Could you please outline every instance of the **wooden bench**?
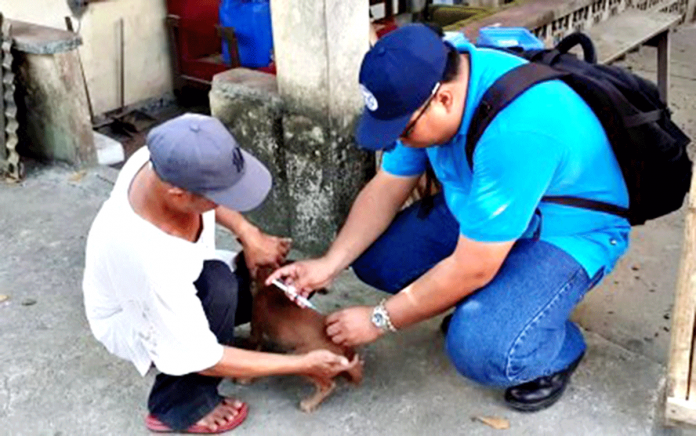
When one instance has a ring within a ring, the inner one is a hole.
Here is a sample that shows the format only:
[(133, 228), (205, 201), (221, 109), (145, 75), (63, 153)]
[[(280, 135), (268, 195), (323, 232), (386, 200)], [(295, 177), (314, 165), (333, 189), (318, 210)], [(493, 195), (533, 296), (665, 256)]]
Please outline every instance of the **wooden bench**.
[(648, 12), (635, 9), (627, 9), (621, 13), (584, 31), (594, 40), (598, 56), (598, 62), (608, 64), (622, 57), (627, 53), (643, 45), (657, 46), (657, 83), (660, 94), (664, 101), (668, 101), (670, 59), (670, 31), (681, 21), (681, 15), (656, 11)]
[(507, 8), (485, 18), (469, 24), (462, 29), (469, 40), (475, 41), (480, 28), (487, 26), (522, 27), (529, 29), (545, 42), (545, 46), (551, 46), (564, 36), (578, 30), (588, 34), (595, 42), (599, 62), (608, 64), (643, 45), (656, 46), (658, 51), (657, 68), (657, 83), (662, 97), (667, 101), (669, 85), (669, 37), (670, 31), (683, 19), (681, 14), (660, 11), (672, 6), (673, 2), (662, 2), (649, 9), (643, 10), (628, 8), (619, 0), (606, 2), (608, 9), (600, 10), (596, 2), (581, 0), (566, 1), (562, 0), (533, 0), (514, 7)]

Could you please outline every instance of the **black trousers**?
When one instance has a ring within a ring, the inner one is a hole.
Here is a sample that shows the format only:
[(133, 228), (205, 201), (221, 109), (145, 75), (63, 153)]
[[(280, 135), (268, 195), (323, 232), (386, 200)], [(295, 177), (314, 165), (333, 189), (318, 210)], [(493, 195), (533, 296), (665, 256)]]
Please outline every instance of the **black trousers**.
[[(232, 345), (234, 338), (234, 326), (251, 321), (251, 311), (250, 276), (242, 254), (239, 254), (235, 273), (224, 262), (217, 260), (205, 261), (202, 273), (194, 284), (208, 320), (211, 331), (216, 335), (218, 342), (224, 345)], [(148, 408), (151, 414), (174, 430), (182, 431), (194, 424), (214, 409), (223, 399), (218, 393), (218, 385), (222, 379), (193, 373), (181, 376), (174, 376), (158, 373), (148, 399)]]

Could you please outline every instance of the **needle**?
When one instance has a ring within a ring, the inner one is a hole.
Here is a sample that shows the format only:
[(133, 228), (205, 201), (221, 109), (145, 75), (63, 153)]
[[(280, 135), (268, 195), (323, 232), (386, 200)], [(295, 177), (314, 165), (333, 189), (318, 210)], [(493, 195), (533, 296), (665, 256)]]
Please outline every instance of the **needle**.
[(289, 286), (277, 279), (272, 281), (272, 285), (273, 284), (284, 292), (294, 300), (299, 301), (303, 306), (308, 307), (317, 312), (320, 313), (313, 303), (312, 303), (306, 298), (298, 294), (293, 286)]

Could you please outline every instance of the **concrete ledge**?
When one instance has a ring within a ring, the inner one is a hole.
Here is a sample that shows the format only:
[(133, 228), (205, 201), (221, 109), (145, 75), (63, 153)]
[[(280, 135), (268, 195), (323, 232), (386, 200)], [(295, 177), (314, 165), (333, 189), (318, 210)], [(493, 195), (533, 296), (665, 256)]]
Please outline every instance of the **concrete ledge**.
[(218, 74), (213, 77), (213, 89), (217, 92), (221, 92), (230, 95), (241, 94), (246, 97), (257, 97), (263, 99), (278, 97), (278, 89), (276, 77), (274, 75), (254, 70), (243, 68), (235, 68)]
[(20, 21), (14, 20), (8, 20), (12, 26), (11, 34), (15, 42), (15, 49), (21, 52), (33, 54), (52, 54), (66, 52), (77, 49), (82, 43), (81, 37), (77, 34), (72, 32)]

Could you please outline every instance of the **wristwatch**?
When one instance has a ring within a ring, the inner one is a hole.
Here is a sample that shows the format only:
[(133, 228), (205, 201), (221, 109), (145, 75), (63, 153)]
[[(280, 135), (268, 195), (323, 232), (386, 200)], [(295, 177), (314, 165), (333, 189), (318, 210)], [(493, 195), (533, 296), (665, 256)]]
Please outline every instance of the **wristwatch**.
[(388, 313), (385, 306), (386, 299), (383, 299), (378, 305), (374, 307), (371, 317), (371, 321), (376, 327), (385, 332), (389, 331), (396, 332), (397, 330), (392, 323)]

